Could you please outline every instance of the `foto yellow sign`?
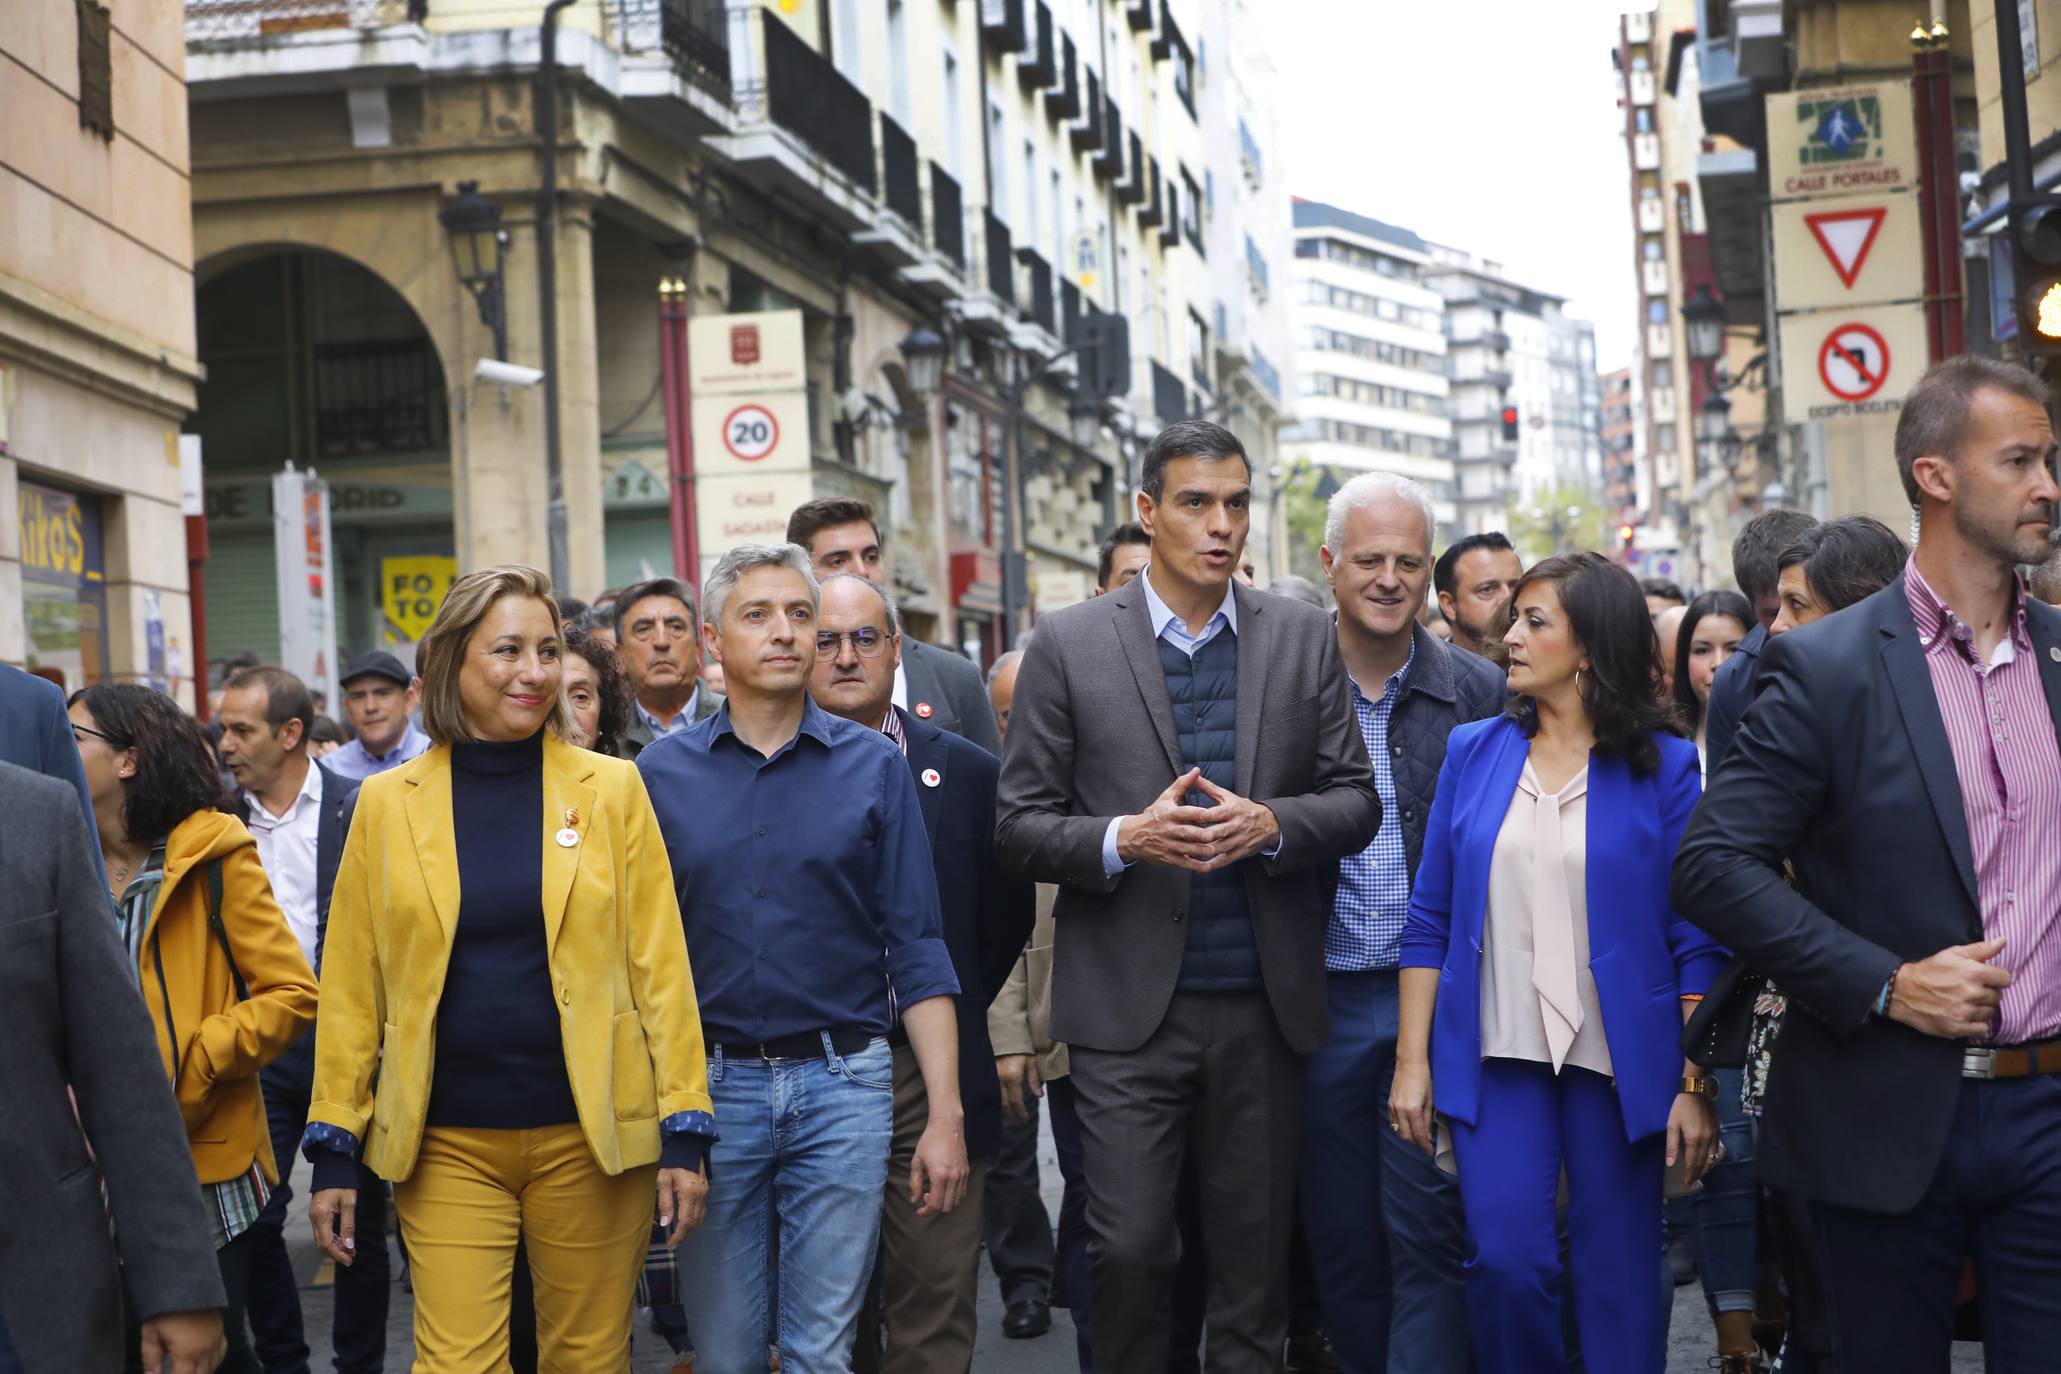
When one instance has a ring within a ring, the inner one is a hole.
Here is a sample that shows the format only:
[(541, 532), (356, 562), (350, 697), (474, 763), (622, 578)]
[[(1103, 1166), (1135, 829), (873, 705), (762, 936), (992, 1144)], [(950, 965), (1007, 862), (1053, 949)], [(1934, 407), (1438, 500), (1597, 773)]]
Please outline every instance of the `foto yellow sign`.
[(415, 642), (423, 637), (456, 576), (457, 564), (455, 557), (439, 555), (418, 555), (381, 559), (382, 600), (390, 638), (395, 642)]

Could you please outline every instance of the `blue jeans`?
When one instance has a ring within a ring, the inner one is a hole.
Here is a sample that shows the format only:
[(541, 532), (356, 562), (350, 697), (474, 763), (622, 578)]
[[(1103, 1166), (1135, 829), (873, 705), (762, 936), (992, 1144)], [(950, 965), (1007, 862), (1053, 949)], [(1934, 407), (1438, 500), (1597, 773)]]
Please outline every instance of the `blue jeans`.
[(1390, 1130), (1387, 1113), (1398, 1033), (1398, 974), (1385, 971), (1328, 975), (1332, 1036), (1311, 1058), (1302, 1159), (1303, 1219), (1326, 1327), (1341, 1366), (1350, 1374), (1463, 1374), (1470, 1366), (1464, 1273), (1465, 1233), (1458, 1185), (1425, 1154)]
[(1713, 1072), (1719, 1086), (1715, 1103), (1725, 1158), (1702, 1178), (1703, 1188), (1690, 1199), (1699, 1255), (1699, 1275), (1712, 1313), (1753, 1312), (1758, 1271), (1757, 1225), (1759, 1189), (1755, 1178), (1753, 1133), (1741, 1105), (1742, 1069), (1718, 1069)]
[[(714, 1374), (766, 1371), (769, 1334), (780, 1350), (782, 1374), (834, 1374), (851, 1366), (861, 1304), (877, 1248), (893, 1127), (892, 1056), (884, 1038), (849, 1056), (835, 1054), (826, 1034), (822, 1058), (769, 1060), (729, 1058), (718, 1045), (710, 1051), (709, 1084), (721, 1137), (713, 1155), (706, 1221), (678, 1249), (681, 1304), (703, 1368)], [(778, 1262), (770, 1257), (777, 1227)]]

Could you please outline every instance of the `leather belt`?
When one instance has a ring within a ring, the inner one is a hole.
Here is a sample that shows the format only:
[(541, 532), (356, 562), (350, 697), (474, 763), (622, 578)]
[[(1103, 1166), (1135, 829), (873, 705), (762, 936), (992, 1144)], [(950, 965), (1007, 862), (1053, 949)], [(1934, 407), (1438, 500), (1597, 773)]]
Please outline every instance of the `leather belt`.
[(2052, 1039), (2020, 1046), (1971, 1047), (1964, 1050), (1962, 1077), (1982, 1080), (2012, 1079), (2061, 1073), (2061, 1039)]
[[(823, 1054), (823, 1032), (809, 1031), (762, 1042), (720, 1042), (719, 1047), (726, 1059), (758, 1059), (767, 1060), (820, 1058)], [(864, 1050), (875, 1037), (873, 1033), (859, 1028), (836, 1028), (828, 1031), (831, 1051), (839, 1055), (850, 1055)]]

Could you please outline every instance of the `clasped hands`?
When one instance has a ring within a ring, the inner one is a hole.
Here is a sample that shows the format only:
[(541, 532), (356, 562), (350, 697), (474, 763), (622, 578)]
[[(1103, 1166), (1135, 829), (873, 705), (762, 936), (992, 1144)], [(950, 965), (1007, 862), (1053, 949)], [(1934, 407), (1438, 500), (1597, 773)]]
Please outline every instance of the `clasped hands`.
[[(1204, 874), (1259, 854), (1280, 840), (1280, 826), (1271, 809), (1215, 785), (1194, 767), (1175, 780), (1143, 813), (1123, 818), (1117, 832), (1118, 857), (1126, 864), (1142, 861)], [(1184, 797), (1192, 790), (1200, 790), (1215, 803), (1212, 807), (1184, 805)]]

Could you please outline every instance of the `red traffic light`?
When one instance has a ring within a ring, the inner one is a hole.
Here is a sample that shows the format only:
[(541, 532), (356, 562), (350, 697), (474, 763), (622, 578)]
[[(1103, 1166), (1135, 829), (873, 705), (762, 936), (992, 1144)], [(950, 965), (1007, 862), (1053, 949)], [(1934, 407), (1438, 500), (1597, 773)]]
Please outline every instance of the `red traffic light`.
[(1507, 426), (1515, 426), (1518, 422), (1518, 412), (1515, 406), (1507, 406), (1502, 409), (1501, 416), (1502, 423)]
[(1502, 437), (1505, 442), (1516, 442), (1519, 437), (1519, 413), (1516, 406), (1507, 405), (1502, 408), (1500, 416)]

